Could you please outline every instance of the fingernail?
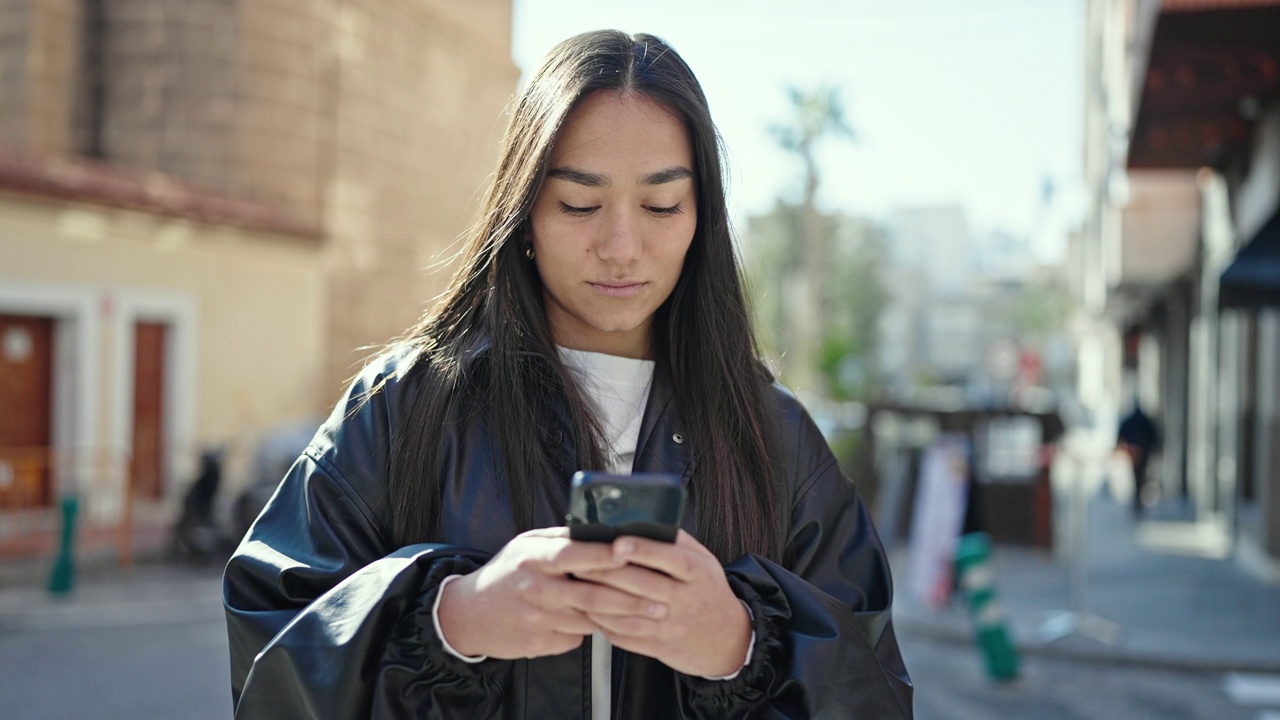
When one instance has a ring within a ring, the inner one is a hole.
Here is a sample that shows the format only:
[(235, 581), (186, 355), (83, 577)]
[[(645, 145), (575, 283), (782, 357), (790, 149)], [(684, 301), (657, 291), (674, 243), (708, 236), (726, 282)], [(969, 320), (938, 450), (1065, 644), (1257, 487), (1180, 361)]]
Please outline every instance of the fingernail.
[(660, 618), (666, 614), (666, 606), (660, 603), (651, 603), (648, 607), (648, 613), (651, 617)]
[(614, 545), (615, 555), (622, 556), (628, 556), (633, 553), (635, 546), (633, 541), (628, 539), (621, 539)]

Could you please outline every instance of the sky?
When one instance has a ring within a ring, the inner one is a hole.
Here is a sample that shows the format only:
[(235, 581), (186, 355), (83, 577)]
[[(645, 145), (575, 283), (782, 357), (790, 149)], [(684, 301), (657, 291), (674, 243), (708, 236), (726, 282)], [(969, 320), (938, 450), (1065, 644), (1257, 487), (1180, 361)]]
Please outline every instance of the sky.
[[(1051, 261), (1061, 255), (1068, 206), (1078, 202), (1081, 162), (1084, 11), (1079, 0), (514, 0), (513, 59), (527, 76), (556, 43), (581, 31), (604, 28), (650, 33), (666, 39), (686, 60), (700, 80), (727, 148), (730, 209), (740, 229), (748, 216), (768, 211), (778, 197), (798, 199), (802, 172), (798, 160), (778, 148), (767, 128), (789, 118), (788, 84), (805, 89), (829, 84), (839, 89), (855, 139), (826, 141), (820, 152), (822, 208), (883, 219), (894, 208), (945, 205), (963, 206), (975, 232), (1003, 231), (1033, 241), (1037, 257)], [(1047, 178), (1057, 190), (1054, 210), (1046, 211), (1043, 189)]]

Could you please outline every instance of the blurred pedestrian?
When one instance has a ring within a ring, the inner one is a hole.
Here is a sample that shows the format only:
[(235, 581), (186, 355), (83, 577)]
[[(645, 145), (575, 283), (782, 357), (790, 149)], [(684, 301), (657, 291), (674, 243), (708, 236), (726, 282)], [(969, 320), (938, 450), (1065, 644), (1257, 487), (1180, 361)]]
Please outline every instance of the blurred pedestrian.
[[(654, 36), (596, 31), (572, 38), (555, 48), (519, 97), (489, 192), (444, 299), (418, 326), (367, 366), (289, 473), (227, 566), (224, 584), (237, 718), (514, 718), (911, 717), (911, 689), (891, 626), (889, 567), (865, 506), (805, 410), (774, 384), (757, 356), (727, 218), (717, 136), (700, 86), (679, 55)], [(582, 468), (682, 474), (691, 495), (682, 530), (674, 544), (624, 536), (611, 544), (571, 541), (563, 527), (570, 475)]]
[(235, 542), (219, 525), (216, 518), (216, 502), (223, 475), (223, 467), (226, 449), (219, 446), (205, 449), (202, 453), (199, 473), (184, 497), (181, 513), (171, 532), (170, 543), (170, 555), (186, 559), (224, 562)]
[(1136, 397), (1131, 410), (1121, 421), (1117, 433), (1117, 449), (1126, 453), (1132, 463), (1134, 490), (1132, 500), (1132, 512), (1135, 517), (1142, 516), (1145, 502), (1143, 496), (1148, 468), (1151, 455), (1159, 446), (1160, 434), (1154, 421), (1143, 411)]

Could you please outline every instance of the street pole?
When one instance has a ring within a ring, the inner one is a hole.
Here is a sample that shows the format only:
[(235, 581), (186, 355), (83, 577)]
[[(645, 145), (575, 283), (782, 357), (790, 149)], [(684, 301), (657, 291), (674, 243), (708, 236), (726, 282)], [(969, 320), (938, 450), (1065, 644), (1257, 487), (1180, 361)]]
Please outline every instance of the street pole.
[(61, 500), (62, 522), (60, 545), (50, 577), (48, 588), (49, 592), (56, 596), (69, 594), (74, 587), (75, 574), (74, 561), (74, 535), (79, 503), (77, 497), (68, 495)]
[(968, 533), (960, 538), (956, 559), (956, 570), (962, 589), (967, 597), (977, 645), (983, 657), (988, 675), (992, 680), (1005, 681), (1016, 679), (1019, 671), (1019, 657), (1008, 629), (1003, 610), (997, 598), (995, 565), (991, 555), (991, 542), (988, 533)]
[(1088, 564), (1089, 549), (1088, 540), (1089, 516), (1086, 480), (1091, 458), (1076, 449), (1065, 452), (1073, 471), (1070, 475), (1070, 493), (1068, 525), (1070, 529), (1068, 587), (1068, 609), (1056, 613), (1041, 625), (1041, 637), (1047, 645), (1074, 635), (1086, 637), (1108, 645), (1116, 645), (1124, 631), (1120, 625), (1087, 610)]

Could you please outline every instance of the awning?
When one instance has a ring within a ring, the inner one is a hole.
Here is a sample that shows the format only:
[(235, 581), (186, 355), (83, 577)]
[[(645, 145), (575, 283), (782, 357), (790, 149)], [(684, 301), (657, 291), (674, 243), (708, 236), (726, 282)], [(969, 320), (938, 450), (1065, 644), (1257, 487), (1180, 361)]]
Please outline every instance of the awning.
[(1156, 169), (1222, 167), (1252, 138), (1258, 112), (1280, 95), (1280, 0), (1164, 0), (1154, 26), (1126, 161), (1130, 168)]
[(1280, 212), (1277, 212), (1241, 250), (1220, 277), (1219, 296), (1219, 309), (1237, 308), (1248, 309), (1264, 307), (1280, 307)]

